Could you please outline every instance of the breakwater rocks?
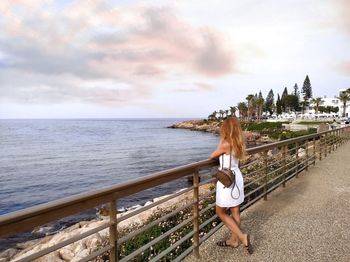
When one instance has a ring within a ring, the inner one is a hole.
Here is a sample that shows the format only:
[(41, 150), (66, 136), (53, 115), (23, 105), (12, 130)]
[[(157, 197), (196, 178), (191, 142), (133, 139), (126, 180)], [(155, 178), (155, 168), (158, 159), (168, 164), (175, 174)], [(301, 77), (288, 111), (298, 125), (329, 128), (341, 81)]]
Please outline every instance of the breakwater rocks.
[[(221, 122), (217, 121), (197, 120), (187, 120), (189, 121), (185, 121), (178, 123), (174, 124), (168, 127), (169, 128), (187, 129), (193, 131), (199, 131), (212, 133), (216, 135), (219, 135), (219, 133)], [(263, 136), (258, 132), (247, 131), (243, 131), (247, 144), (250, 147), (268, 143), (273, 142), (273, 140), (267, 136)]]
[(185, 121), (171, 125), (169, 128), (173, 128), (188, 129), (194, 131), (199, 131), (208, 132), (216, 134), (219, 134), (220, 122), (215, 121), (195, 120), (187, 120), (189, 121)]
[[(0, 253), (0, 262), (17, 261), (39, 251), (67, 240), (109, 222), (109, 213), (107, 208), (103, 208), (98, 218), (90, 221), (82, 221), (55, 234), (40, 239), (29, 241), (16, 245), (16, 247), (8, 249)], [(35, 262), (65, 262), (69, 261), (73, 262), (78, 261), (101, 248), (109, 244), (109, 227), (96, 233), (62, 248), (35, 260)], [(123, 232), (129, 228), (133, 228), (147, 224), (150, 218), (155, 214), (165, 214), (171, 210), (189, 204), (193, 199), (193, 192), (190, 191), (169, 200), (165, 202), (118, 223), (118, 231)], [(214, 185), (207, 184), (200, 187), (200, 196), (202, 196), (210, 191)], [(117, 214), (117, 219), (122, 217), (139, 208), (144, 207), (140, 205), (134, 209), (121, 213)], [(157, 202), (170, 195), (166, 195), (155, 199), (146, 203), (144, 206)], [(92, 261), (104, 261), (99, 258)]]

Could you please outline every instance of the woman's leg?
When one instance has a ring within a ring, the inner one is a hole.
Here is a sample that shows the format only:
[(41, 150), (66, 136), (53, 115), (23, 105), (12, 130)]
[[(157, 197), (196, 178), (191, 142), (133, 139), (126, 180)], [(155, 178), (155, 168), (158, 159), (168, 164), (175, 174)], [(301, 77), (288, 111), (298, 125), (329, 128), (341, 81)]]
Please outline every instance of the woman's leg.
[[(240, 228), (240, 210), (239, 206), (235, 206), (237, 207), (232, 207), (230, 208), (231, 214), (231, 216), (235, 221), (239, 228)], [(231, 230), (231, 237), (229, 242), (234, 243), (235, 246), (238, 245), (238, 239), (237, 235), (233, 232)]]
[[(233, 218), (227, 214), (225, 208), (224, 208), (217, 206), (216, 207), (216, 212), (217, 214), (223, 222), (229, 229), (232, 233), (236, 235), (242, 242), (245, 246), (247, 243), (247, 235), (243, 233), (234, 218)], [(234, 243), (231, 243), (229, 240), (229, 244), (234, 245)]]

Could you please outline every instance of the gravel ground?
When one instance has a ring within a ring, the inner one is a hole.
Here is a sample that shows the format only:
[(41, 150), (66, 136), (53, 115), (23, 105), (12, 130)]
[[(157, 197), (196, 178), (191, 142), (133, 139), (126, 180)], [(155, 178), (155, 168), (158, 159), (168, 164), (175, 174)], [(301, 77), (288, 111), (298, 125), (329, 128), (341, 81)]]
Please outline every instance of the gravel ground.
[[(217, 241), (229, 238), (229, 230), (224, 226), (200, 246), (200, 261), (293, 261), (350, 261), (350, 143), (348, 142), (340, 147), (314, 166), (288, 182), (286, 188), (280, 187), (269, 195), (267, 201), (261, 200), (242, 213), (242, 229), (251, 235), (251, 241), (255, 251), (251, 256), (244, 249), (242, 243), (238, 249), (228, 248), (221, 248), (216, 245)], [(193, 255), (189, 255), (184, 261), (198, 261)]]

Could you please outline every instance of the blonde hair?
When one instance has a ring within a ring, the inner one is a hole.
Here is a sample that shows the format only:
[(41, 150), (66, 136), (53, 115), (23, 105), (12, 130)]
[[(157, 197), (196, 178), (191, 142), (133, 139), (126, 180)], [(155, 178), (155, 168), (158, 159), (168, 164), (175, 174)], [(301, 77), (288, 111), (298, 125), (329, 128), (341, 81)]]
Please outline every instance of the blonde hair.
[(229, 143), (231, 149), (234, 153), (236, 157), (242, 160), (246, 157), (246, 148), (243, 133), (238, 120), (234, 117), (230, 117), (223, 122), (222, 125), (220, 129), (220, 133), (221, 139)]

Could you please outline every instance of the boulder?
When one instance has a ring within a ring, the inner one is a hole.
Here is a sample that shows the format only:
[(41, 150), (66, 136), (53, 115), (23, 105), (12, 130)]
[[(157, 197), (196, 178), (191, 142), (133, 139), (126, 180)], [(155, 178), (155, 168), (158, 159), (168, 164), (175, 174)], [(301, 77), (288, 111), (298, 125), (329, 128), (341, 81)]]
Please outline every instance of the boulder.
[(0, 261), (8, 261), (19, 251), (15, 250), (17, 249), (12, 248), (8, 249), (0, 253)]
[(75, 256), (74, 252), (70, 249), (66, 247), (64, 249), (63, 247), (60, 251), (59, 249), (59, 254), (62, 259), (66, 261), (71, 261), (74, 256)]
[(69, 261), (71, 262), (75, 262), (79, 261), (84, 258), (88, 256), (91, 252), (89, 249), (83, 249), (85, 250), (81, 250), (79, 253), (78, 252), (72, 260)]

